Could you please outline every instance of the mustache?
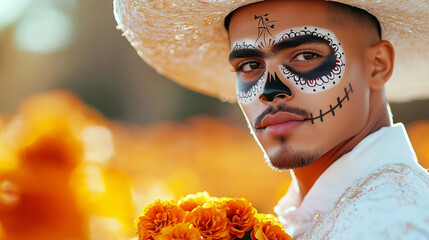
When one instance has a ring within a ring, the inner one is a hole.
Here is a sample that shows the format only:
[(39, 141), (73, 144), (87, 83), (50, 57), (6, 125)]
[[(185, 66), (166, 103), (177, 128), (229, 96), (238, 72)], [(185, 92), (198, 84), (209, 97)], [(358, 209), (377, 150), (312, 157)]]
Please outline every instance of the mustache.
[(260, 126), (262, 121), (266, 115), (270, 114), (274, 114), (278, 112), (285, 112), (293, 114), (300, 116), (304, 118), (304, 120), (308, 120), (310, 116), (309, 112), (301, 108), (287, 106), (283, 104), (281, 104), (274, 107), (272, 106), (267, 107), (255, 120), (254, 123), (254, 128), (257, 129), (259, 125)]

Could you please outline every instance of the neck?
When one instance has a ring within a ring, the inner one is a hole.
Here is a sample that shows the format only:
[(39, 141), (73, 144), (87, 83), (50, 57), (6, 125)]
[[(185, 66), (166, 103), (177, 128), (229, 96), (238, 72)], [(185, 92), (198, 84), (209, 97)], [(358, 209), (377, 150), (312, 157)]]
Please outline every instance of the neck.
[(386, 101), (380, 101), (380, 104), (370, 110), (370, 113), (368, 121), (364, 128), (357, 134), (343, 142), (324, 154), (314, 162), (306, 167), (295, 169), (293, 171), (297, 181), (302, 198), (306, 197), (305, 196), (320, 176), (326, 169), (343, 155), (349, 152), (360, 142), (367, 136), (385, 126), (390, 126), (391, 124), (388, 107)]

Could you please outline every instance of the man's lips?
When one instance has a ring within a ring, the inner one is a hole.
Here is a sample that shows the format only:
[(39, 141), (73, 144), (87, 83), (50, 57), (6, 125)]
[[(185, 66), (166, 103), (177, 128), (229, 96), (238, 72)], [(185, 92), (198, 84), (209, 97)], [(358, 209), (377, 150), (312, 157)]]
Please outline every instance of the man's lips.
[(287, 112), (278, 112), (274, 114), (269, 114), (264, 117), (259, 126), (256, 126), (257, 129), (264, 128), (265, 128), (268, 126), (280, 124), (289, 122), (294, 121), (304, 121), (304, 118)]
[(306, 120), (304, 118), (287, 112), (278, 112), (274, 114), (269, 114), (264, 117), (260, 125), (256, 126), (256, 130), (262, 130), (269, 135), (276, 136), (280, 136), (288, 134), (294, 130)]

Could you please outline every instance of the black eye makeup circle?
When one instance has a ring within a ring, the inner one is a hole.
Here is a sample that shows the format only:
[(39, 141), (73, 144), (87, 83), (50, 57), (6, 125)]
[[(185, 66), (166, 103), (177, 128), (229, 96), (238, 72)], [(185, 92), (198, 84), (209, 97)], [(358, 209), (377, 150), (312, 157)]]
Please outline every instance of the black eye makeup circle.
[[(330, 53), (326, 56), (323, 57), (323, 61), (318, 66), (307, 71), (300, 71), (288, 64), (279, 65), (280, 72), (283, 73), (284, 77), (296, 85), (301, 86), (302, 87), (297, 88), (306, 93), (317, 93), (329, 89), (335, 85), (335, 81), (339, 82), (343, 74), (345, 65), (344, 52), (341, 48), (341, 44), (336, 39), (334, 34), (325, 29), (310, 27), (304, 27), (299, 29), (295, 28), (295, 30), (285, 32), (279, 41), (291, 39), (299, 46), (299, 44), (317, 42), (326, 44), (330, 49)], [(301, 53), (307, 54), (307, 57), (301, 55), (299, 61), (312, 61), (312, 58), (316, 59), (316, 56), (312, 55), (311, 50), (305, 50)]]
[(243, 81), (237, 80), (237, 87), (236, 85), (237, 91), (237, 96), (239, 101), (243, 103), (246, 103), (251, 101), (255, 98), (262, 88), (265, 81), (266, 76), (266, 72), (264, 70), (264, 72), (261, 76), (256, 82), (250, 83), (244, 83)]

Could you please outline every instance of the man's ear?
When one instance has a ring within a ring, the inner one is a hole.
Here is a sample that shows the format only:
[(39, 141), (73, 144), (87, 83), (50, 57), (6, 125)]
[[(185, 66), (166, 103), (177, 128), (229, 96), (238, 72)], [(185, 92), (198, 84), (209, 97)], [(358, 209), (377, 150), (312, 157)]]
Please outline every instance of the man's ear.
[(371, 46), (367, 56), (369, 61), (369, 68), (370, 80), (369, 84), (372, 89), (381, 89), (391, 76), (393, 71), (395, 51), (392, 45), (389, 41), (381, 40), (375, 45)]

